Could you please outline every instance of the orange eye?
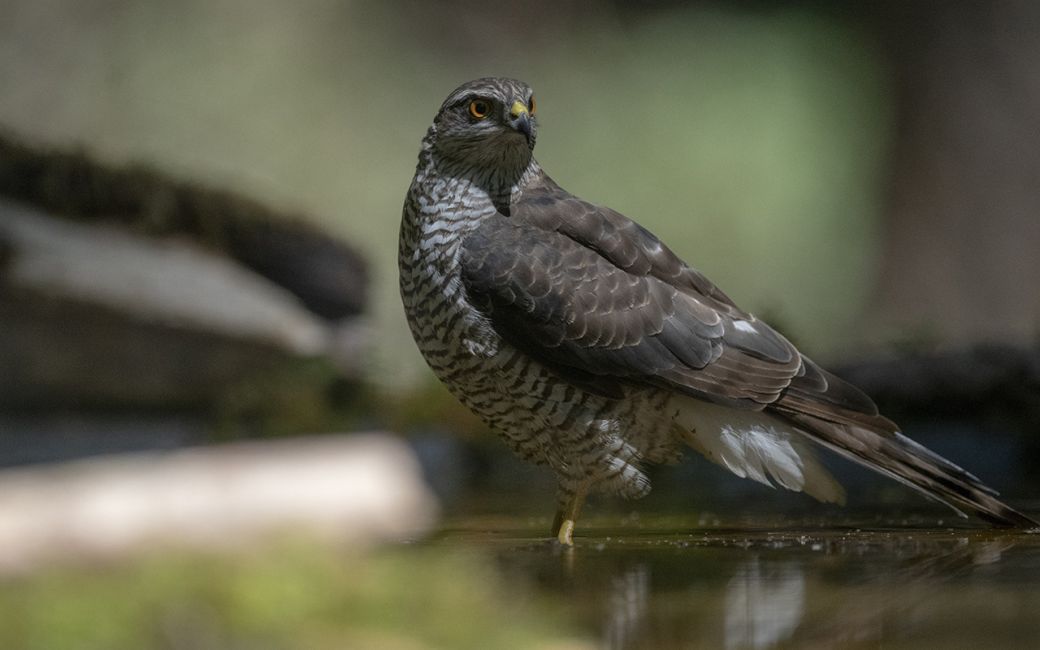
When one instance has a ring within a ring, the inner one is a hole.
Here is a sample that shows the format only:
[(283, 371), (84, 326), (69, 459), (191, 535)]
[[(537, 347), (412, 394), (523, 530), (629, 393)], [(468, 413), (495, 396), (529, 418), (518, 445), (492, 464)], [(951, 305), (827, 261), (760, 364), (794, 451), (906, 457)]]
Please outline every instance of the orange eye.
[(490, 104), (486, 101), (482, 100), (473, 100), (469, 106), (469, 112), (474, 118), (481, 119), (487, 117), (491, 110)]
[(533, 116), (536, 112), (536, 103), (533, 95), (529, 98), (528, 107), (528, 112)]

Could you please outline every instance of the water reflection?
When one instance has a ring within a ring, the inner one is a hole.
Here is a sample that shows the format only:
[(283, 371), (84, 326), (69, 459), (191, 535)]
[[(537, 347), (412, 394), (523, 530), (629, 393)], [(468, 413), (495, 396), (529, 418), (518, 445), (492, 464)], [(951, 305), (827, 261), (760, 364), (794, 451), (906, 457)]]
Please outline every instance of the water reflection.
[(650, 577), (648, 567), (644, 564), (638, 564), (612, 580), (608, 605), (604, 624), (605, 630), (604, 635), (606, 646), (613, 649), (629, 647), (639, 637), (640, 629), (646, 617), (650, 588)]
[(588, 527), (574, 549), (562, 549), (540, 539), (541, 526), (494, 535), (448, 535), (441, 541), (490, 547), (506, 572), (527, 581), (558, 602), (572, 619), (611, 650), (650, 648), (893, 647), (1032, 647), (1040, 632), (1040, 535), (986, 530), (874, 526), (870, 528), (778, 527), (775, 521), (677, 534), (668, 530), (698, 530), (694, 525), (643, 522), (640, 527)]
[[(970, 614), (976, 592), (991, 592), (993, 585), (986, 584), (997, 576), (986, 571), (985, 567), (1000, 562), (1005, 552), (1016, 546), (1013, 539), (974, 540), (966, 536), (948, 538), (939, 544), (913, 545), (912, 551), (898, 549), (892, 562), (872, 562), (875, 571), (845, 588), (833, 580), (820, 586), (830, 595), (820, 615), (802, 621), (792, 638), (800, 645), (811, 647), (842, 647), (852, 644), (876, 645), (888, 641), (908, 642), (918, 637), (920, 646), (953, 647), (938, 639), (950, 635), (943, 627), (957, 627), (959, 612)], [(1014, 601), (1019, 589), (1034, 590), (1038, 575), (1034, 572), (1029, 584), (1016, 586), (1012, 583), (1005, 585), (1007, 594)], [(978, 637), (984, 647), (1014, 647), (986, 645), (984, 625), (967, 632)], [(1008, 612), (996, 613), (992, 620), (1004, 619)]]
[(786, 561), (776, 562), (762, 561), (757, 555), (738, 568), (733, 578), (728, 583), (725, 593), (725, 648), (769, 648), (788, 638), (801, 621), (804, 612), (805, 594), (805, 578), (800, 563)]

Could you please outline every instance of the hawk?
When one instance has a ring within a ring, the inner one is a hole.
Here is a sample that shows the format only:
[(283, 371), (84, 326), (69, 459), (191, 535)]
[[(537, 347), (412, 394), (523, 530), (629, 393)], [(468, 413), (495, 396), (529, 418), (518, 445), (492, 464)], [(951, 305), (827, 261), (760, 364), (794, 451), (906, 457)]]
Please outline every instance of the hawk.
[(689, 446), (739, 476), (801, 492), (824, 502), (844, 502), (844, 490), (818, 460), (815, 448), (823, 447), (899, 481), (936, 500), (1001, 526), (1037, 526), (1036, 522), (1002, 502), (978, 478), (901, 434), (864, 393), (815, 364), (779, 333), (741, 307), (646, 229), (618, 212), (585, 201), (565, 191), (542, 170), (532, 154), (536, 139), (535, 99), (528, 84), (507, 78), (483, 78), (463, 84), (447, 97), (422, 141), (417, 168), (404, 204), (399, 243), (400, 288), (408, 324), (422, 354), (438, 378), (523, 458), (550, 467), (558, 479), (558, 508), (551, 534), (568, 546), (586, 495), (600, 491), (638, 499), (650, 490), (645, 464), (672, 462)]

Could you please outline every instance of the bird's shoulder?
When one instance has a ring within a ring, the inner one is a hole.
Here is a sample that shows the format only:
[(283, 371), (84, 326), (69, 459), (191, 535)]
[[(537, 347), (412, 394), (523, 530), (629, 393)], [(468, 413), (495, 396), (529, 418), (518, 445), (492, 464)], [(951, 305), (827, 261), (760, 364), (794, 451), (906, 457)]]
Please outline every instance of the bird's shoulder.
[(716, 309), (737, 318), (749, 318), (749, 314), (740, 309), (724, 292), (701, 272), (687, 264), (659, 238), (637, 222), (615, 210), (586, 201), (566, 191), (543, 172), (536, 176), (522, 191), (511, 207), (510, 221), (517, 226), (527, 226), (548, 232), (555, 232), (595, 252), (617, 267), (634, 275), (652, 277), (706, 302)]

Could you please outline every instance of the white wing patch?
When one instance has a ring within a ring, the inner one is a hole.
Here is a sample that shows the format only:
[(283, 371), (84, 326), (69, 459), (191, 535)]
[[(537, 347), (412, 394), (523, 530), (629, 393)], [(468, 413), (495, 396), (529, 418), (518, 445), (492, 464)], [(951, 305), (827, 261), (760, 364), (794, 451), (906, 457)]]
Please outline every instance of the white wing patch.
[(794, 491), (801, 491), (821, 501), (843, 504), (845, 500), (845, 491), (820, 463), (810, 442), (801, 433), (777, 419), (763, 413), (726, 408), (686, 397), (677, 398), (678, 406), (675, 422), (686, 443), (711, 460), (743, 478), (748, 478), (772, 487), (778, 485)]
[(737, 320), (733, 322), (734, 329), (747, 333), (758, 333), (754, 326), (749, 322), (744, 320)]

